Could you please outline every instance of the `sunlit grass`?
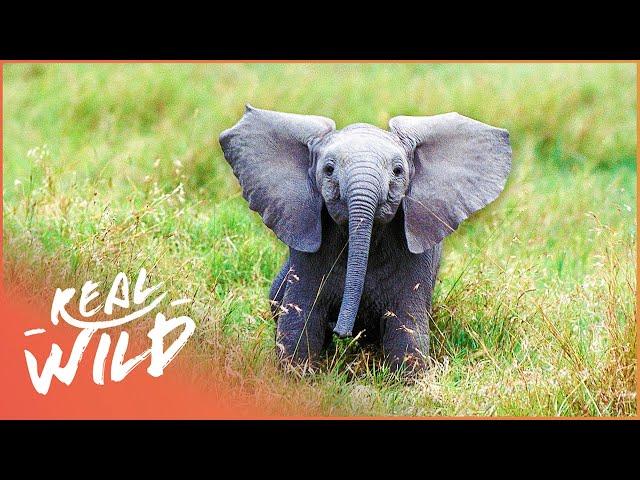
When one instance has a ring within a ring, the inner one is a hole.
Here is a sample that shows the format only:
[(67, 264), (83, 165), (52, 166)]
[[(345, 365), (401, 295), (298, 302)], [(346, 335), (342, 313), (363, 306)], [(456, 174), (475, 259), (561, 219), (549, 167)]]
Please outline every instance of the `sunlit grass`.
[[(197, 301), (183, 308), (199, 325), (196, 341), (199, 358), (256, 397), (281, 398), (283, 411), (338, 415), (635, 415), (636, 87), (635, 65), (299, 65), (101, 65), (7, 65), (4, 72), (4, 243), (5, 281), (16, 284), (29, 276), (77, 285), (89, 278), (109, 284), (119, 270), (133, 277), (143, 265), (154, 280), (166, 280), (172, 298), (188, 295)], [(341, 127), (360, 120), (384, 127), (390, 117), (400, 114), (430, 114), (455, 111), (510, 130), (514, 153), (513, 170), (505, 191), (496, 203), (467, 222), (445, 242), (445, 255), (434, 297), (430, 370), (414, 384), (404, 384), (388, 372), (378, 356), (342, 341), (329, 352), (321, 370), (312, 376), (283, 375), (274, 359), (274, 326), (267, 298), (269, 284), (286, 256), (286, 249), (248, 208), (217, 144), (217, 135), (238, 120), (247, 101), (258, 107), (329, 116)]]

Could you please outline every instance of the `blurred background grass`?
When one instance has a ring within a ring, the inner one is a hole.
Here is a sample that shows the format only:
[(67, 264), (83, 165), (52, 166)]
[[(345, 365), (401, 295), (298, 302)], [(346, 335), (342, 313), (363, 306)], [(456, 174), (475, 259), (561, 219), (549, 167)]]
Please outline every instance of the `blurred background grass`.
[[(87, 278), (103, 278), (107, 284), (117, 271), (137, 272), (141, 264), (180, 293), (198, 300), (187, 313), (199, 321), (199, 344), (207, 361), (239, 373), (235, 378), (254, 395), (283, 392), (283, 405), (304, 405), (323, 414), (391, 414), (626, 415), (635, 413), (636, 66), (632, 64), (70, 64), (58, 65), (24, 64), (4, 66), (3, 175), (5, 281), (16, 284), (28, 273), (81, 284)], [(248, 209), (217, 142), (218, 134), (239, 119), (247, 102), (261, 108), (329, 116), (341, 127), (356, 122), (368, 122), (383, 128), (394, 115), (429, 115), (453, 111), (511, 131), (514, 167), (505, 191), (497, 202), (461, 226), (445, 243), (445, 257), (435, 295), (432, 352), (434, 368), (411, 388), (395, 381), (373, 357), (347, 346), (314, 378), (294, 379), (279, 374), (273, 361), (273, 328), (266, 297), (269, 284), (287, 251)]]

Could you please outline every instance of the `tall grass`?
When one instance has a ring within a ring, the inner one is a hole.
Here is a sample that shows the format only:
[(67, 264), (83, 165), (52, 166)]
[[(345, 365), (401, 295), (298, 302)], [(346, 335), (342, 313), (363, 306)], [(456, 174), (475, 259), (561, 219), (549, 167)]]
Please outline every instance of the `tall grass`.
[[(174, 295), (187, 294), (197, 301), (183, 309), (198, 322), (198, 358), (255, 397), (281, 397), (282, 411), (353, 415), (630, 415), (636, 412), (635, 292), (636, 288), (636, 66), (615, 64), (457, 65), (374, 64), (70, 65), (6, 65), (4, 73), (4, 280), (18, 289), (22, 279), (32, 276), (75, 285), (89, 278), (110, 282), (119, 270), (134, 275), (143, 264), (156, 280), (166, 280)], [(341, 127), (361, 120), (383, 127), (393, 115), (457, 112), (510, 130), (514, 154), (512, 173), (501, 199), (465, 223), (445, 243), (444, 260), (434, 295), (430, 370), (413, 386), (402, 383), (385, 369), (377, 355), (343, 341), (328, 352), (323, 370), (312, 376), (284, 375), (278, 370), (273, 353), (273, 326), (267, 298), (269, 284), (286, 255), (286, 249), (248, 208), (216, 142), (220, 131), (238, 121), (246, 101), (258, 107), (329, 116)]]

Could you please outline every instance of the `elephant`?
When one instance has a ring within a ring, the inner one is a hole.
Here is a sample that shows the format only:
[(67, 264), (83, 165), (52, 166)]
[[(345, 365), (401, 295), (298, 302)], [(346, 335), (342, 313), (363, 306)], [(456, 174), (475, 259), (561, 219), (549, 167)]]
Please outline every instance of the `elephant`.
[(273, 282), (269, 296), (276, 321), (276, 352), (282, 364), (315, 365), (334, 335), (341, 338), (357, 335), (358, 344), (382, 348), (384, 362), (392, 370), (422, 371), (428, 366), (429, 344), (429, 323), (434, 285), (440, 264), (443, 239), (456, 230), (462, 221), (497, 198), (504, 188), (512, 164), (509, 132), (455, 113), (426, 116), (396, 116), (389, 121), (389, 131), (361, 122), (337, 130), (334, 121), (326, 117), (265, 110), (246, 105), (242, 118), (218, 137), (225, 157), (238, 180), (250, 209), (259, 213), (264, 223), (289, 247), (289, 256)]

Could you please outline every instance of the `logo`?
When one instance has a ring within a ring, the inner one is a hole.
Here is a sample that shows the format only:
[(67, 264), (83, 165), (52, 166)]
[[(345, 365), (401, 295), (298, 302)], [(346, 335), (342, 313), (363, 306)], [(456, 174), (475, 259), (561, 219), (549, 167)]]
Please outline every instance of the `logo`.
[[(75, 318), (66, 310), (76, 296), (75, 288), (57, 289), (52, 303), (50, 319), (53, 326), (58, 326), (60, 319), (79, 330), (66, 365), (61, 367), (63, 349), (53, 342), (50, 354), (38, 374), (38, 360), (28, 349), (24, 350), (28, 371), (35, 390), (42, 395), (47, 395), (54, 376), (67, 386), (72, 383), (85, 350), (96, 333), (102, 331), (93, 363), (93, 382), (98, 385), (104, 385), (106, 364), (112, 342), (112, 335), (118, 334), (118, 328), (152, 314), (168, 294), (158, 292), (164, 282), (145, 289), (147, 274), (145, 269), (141, 268), (130, 297), (129, 281), (125, 273), (118, 273), (104, 302), (91, 309), (90, 303), (99, 301), (100, 293), (97, 289), (99, 284), (92, 281), (85, 282), (77, 299), (80, 318)], [(161, 312), (156, 312), (154, 325), (147, 335), (150, 340), (150, 347), (130, 360), (124, 360), (129, 344), (129, 333), (120, 329), (112, 356), (110, 377), (113, 382), (120, 382), (138, 365), (149, 356), (151, 361), (146, 373), (153, 377), (163, 376), (164, 370), (184, 346), (195, 330), (195, 323), (188, 315), (169, 319)], [(165, 350), (164, 339), (168, 334), (182, 327), (182, 331), (169, 347)], [(23, 332), (26, 337), (47, 333), (45, 329), (39, 328)], [(188, 298), (170, 301), (170, 306), (177, 306), (191, 302)], [(107, 320), (92, 320), (101, 310)], [(118, 307), (118, 317), (114, 314), (114, 307)]]

